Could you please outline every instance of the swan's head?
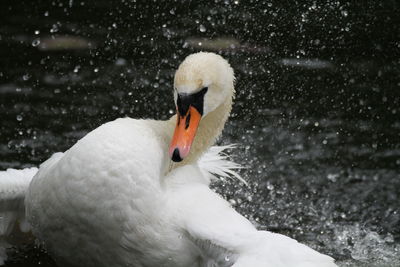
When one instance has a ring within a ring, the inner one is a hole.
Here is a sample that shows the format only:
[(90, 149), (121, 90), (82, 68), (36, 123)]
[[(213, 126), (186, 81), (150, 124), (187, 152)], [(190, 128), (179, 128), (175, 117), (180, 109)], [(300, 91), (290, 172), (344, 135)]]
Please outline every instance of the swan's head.
[(201, 52), (195, 54), (189, 55), (181, 64), (176, 72), (174, 82), (174, 98), (177, 111), (177, 123), (172, 141), (169, 150), (169, 155), (173, 161), (178, 162), (182, 160), (188, 155), (198, 127), (202, 119), (222, 105), (226, 103), (227, 99), (232, 99), (234, 92), (234, 75), (232, 69), (227, 61), (217, 54)]

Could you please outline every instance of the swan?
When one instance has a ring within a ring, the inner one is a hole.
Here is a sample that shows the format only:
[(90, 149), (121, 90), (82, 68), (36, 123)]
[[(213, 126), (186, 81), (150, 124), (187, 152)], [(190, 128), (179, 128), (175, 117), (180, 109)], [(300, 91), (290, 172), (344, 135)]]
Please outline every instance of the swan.
[[(286, 236), (266, 231), (258, 231), (248, 220), (233, 209), (228, 202), (209, 188), (211, 173), (234, 174), (234, 165), (221, 157), (220, 152), (225, 148), (211, 147), (221, 132), (230, 113), (235, 92), (233, 70), (226, 60), (214, 53), (199, 52), (188, 56), (177, 69), (174, 80), (174, 98), (177, 114), (165, 121), (122, 118), (106, 123), (89, 133), (64, 153), (56, 153), (37, 169), (21, 170), (9, 170), (0, 174), (2, 199), (7, 198), (5, 192), (19, 200), (24, 199), (25, 216), (34, 235), (43, 243), (60, 266), (118, 266), (147, 267), (160, 266), (187, 267), (191, 266), (276, 267), (335, 267), (334, 260)], [(3, 231), (3, 236), (10, 232), (3, 219)], [(12, 214), (8, 213), (9, 222)]]

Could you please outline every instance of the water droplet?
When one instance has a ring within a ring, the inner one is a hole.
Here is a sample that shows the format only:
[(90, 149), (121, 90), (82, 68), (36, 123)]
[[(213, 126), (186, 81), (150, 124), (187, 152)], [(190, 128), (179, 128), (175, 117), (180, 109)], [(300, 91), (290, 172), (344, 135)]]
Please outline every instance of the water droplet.
[(22, 78), (23, 78), (24, 81), (26, 81), (30, 79), (31, 78), (30, 74), (24, 74)]
[(35, 30), (34, 33), (36, 35), (40, 34), (40, 31), (39, 30)]
[(123, 58), (119, 58), (115, 61), (115, 65), (118, 66), (122, 66), (126, 65), (127, 61)]
[(17, 121), (22, 121), (23, 119), (22, 115), (17, 115), (16, 117)]
[(327, 179), (331, 181), (332, 182), (336, 182), (339, 177), (339, 174), (328, 174), (327, 177)]
[(59, 31), (58, 26), (59, 25), (53, 24), (51, 30), (50, 28), (50, 33), (55, 33)]
[(206, 32), (206, 27), (205, 26), (201, 24), (199, 27), (200, 32)]
[(37, 47), (40, 43), (40, 39), (34, 39), (32, 42), (32, 46)]
[(270, 190), (274, 190), (274, 185), (272, 185), (272, 184), (268, 182), (267, 185), (267, 189)]
[(93, 70), (96, 74), (99, 70), (99, 68), (96, 68)]
[(230, 258), (227, 254), (224, 259), (227, 263), (228, 262), (230, 261)]

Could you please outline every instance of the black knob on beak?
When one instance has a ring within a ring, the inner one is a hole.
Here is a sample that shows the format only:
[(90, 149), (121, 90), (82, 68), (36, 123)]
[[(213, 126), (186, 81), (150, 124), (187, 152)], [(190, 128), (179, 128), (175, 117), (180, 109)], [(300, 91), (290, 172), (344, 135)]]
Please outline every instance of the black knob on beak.
[(175, 148), (173, 152), (172, 159), (172, 161), (177, 162), (179, 162), (183, 160), (180, 156), (179, 149), (177, 148)]

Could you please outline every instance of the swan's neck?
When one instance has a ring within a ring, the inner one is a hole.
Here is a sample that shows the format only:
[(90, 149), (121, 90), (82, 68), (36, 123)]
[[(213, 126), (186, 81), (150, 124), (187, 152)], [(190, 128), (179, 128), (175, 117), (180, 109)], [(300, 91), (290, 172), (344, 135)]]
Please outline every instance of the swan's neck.
[[(194, 140), (189, 154), (182, 162), (173, 164), (173, 168), (175, 168), (184, 165), (193, 163), (198, 160), (199, 157), (211, 147), (222, 132), (225, 123), (228, 118), (231, 111), (232, 105), (232, 97), (229, 97), (225, 102), (213, 111), (208, 113), (207, 115), (203, 117), (200, 123)], [(169, 120), (170, 124), (176, 125), (176, 115)]]

